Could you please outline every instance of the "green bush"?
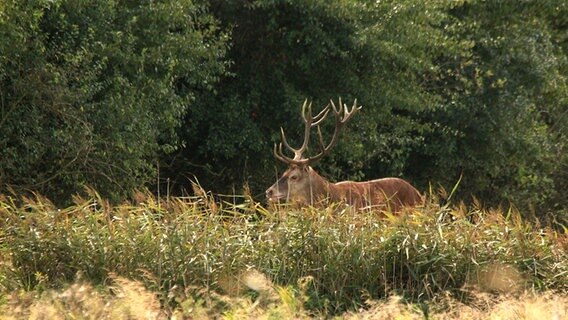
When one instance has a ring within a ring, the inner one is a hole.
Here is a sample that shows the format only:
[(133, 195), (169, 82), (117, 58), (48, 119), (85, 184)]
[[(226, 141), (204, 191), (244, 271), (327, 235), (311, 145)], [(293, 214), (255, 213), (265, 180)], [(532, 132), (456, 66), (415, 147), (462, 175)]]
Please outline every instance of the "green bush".
[[(567, 66), (565, 22), (568, 7), (562, 0), (528, 1), (522, 4), (475, 1), (464, 2), (384, 1), (379, 2), (345, 1), (286, 1), (256, 0), (249, 3), (210, 1), (212, 14), (219, 20), (222, 28), (231, 32), (231, 47), (226, 57), (232, 62), (227, 73), (216, 86), (216, 95), (205, 94), (187, 115), (179, 132), (185, 143), (177, 152), (162, 158), (163, 174), (176, 189), (189, 186), (188, 177), (197, 176), (206, 188), (221, 193), (238, 191), (246, 183), (260, 199), (267, 186), (274, 182), (278, 165), (271, 155), (273, 143), (280, 141), (279, 128), (284, 127), (293, 141), (301, 133), (299, 111), (302, 100), (310, 98), (317, 109), (340, 95), (347, 102), (356, 98), (363, 107), (361, 114), (352, 121), (333, 152), (318, 165), (318, 169), (333, 180), (372, 179), (387, 176), (404, 176), (424, 191), (430, 184), (450, 188), (463, 176), (456, 196), (471, 204), (472, 194), (488, 206), (513, 203), (528, 213), (530, 208), (536, 216), (566, 210), (568, 197), (564, 196), (566, 151)], [(331, 133), (330, 127), (323, 127), (324, 134)]]
[[(377, 1), (249, 1), (187, 0), (139, 2), (47, 0), (23, 1), (7, 0), (0, 9), (0, 193), (40, 192), (62, 205), (86, 186), (94, 188), (117, 204), (138, 187), (181, 194), (194, 177), (216, 193), (232, 193), (246, 185), (258, 199), (278, 175), (271, 152), (282, 125), (289, 133), (291, 142), (296, 142), (300, 130), (299, 107), (304, 98), (313, 99), (315, 109), (340, 96), (347, 102), (357, 98), (363, 109), (347, 128), (334, 151), (319, 164), (318, 170), (333, 180), (370, 179), (386, 176), (403, 176), (424, 191), (430, 184), (447, 188), (463, 177), (455, 196), (471, 204), (472, 195), (488, 206), (513, 203), (528, 215), (544, 216), (551, 213), (558, 222), (566, 218), (567, 109), (568, 103), (566, 20), (568, 6), (563, 0), (527, 1), (520, 4), (477, 1)], [(324, 134), (331, 134), (331, 123), (322, 127)]]
[(113, 200), (122, 199), (138, 186), (155, 180), (158, 154), (171, 152), (180, 143), (174, 131), (182, 117), (193, 104), (198, 92), (206, 92), (225, 70), (226, 63), (223, 57), (227, 46), (227, 37), (217, 26), (217, 21), (208, 13), (205, 5), (186, 0), (141, 2), (137, 3), (110, 1), (10, 1), (3, 1), (0, 10), (0, 149), (2, 153), (0, 164), (0, 192), (39, 192), (62, 204), (86, 186), (94, 187)]

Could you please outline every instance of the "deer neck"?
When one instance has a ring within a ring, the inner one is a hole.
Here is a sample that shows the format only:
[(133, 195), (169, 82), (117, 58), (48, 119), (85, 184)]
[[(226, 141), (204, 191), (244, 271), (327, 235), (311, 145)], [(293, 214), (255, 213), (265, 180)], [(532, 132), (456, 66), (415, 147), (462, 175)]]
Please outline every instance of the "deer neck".
[(310, 187), (310, 197), (312, 206), (319, 203), (325, 204), (331, 201), (336, 201), (338, 197), (338, 193), (335, 185), (323, 177), (319, 175), (316, 171), (309, 167)]

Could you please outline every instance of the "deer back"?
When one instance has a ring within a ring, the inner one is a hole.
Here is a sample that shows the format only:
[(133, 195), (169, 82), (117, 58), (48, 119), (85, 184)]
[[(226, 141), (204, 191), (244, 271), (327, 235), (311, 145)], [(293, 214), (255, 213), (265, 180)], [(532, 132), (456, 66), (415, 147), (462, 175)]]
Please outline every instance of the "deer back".
[(393, 212), (398, 212), (403, 206), (414, 206), (422, 202), (422, 198), (420, 194), (411, 184), (404, 180), (399, 178), (383, 178), (369, 181), (361, 182), (344, 181), (334, 184), (334, 191), (329, 193), (334, 195), (330, 200), (335, 201), (340, 201), (352, 206), (358, 210), (387, 210)]

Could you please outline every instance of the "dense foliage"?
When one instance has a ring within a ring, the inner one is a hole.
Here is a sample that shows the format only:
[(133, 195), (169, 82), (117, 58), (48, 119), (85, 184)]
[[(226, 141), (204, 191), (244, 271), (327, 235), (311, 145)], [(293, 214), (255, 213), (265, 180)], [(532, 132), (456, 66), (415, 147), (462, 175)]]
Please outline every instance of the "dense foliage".
[(106, 196), (119, 199), (155, 176), (158, 153), (170, 150), (179, 144), (175, 130), (198, 92), (208, 89), (225, 70), (226, 35), (217, 28), (215, 19), (202, 6), (189, 1), (131, 3), (120, 1), (8, 1), (2, 1), (0, 8), (0, 149), (2, 153), (0, 165), (0, 182), (2, 191), (9, 189), (39, 191), (61, 202), (88, 185), (104, 191)]
[(366, 179), (392, 175), (406, 177), (424, 191), (431, 185), (450, 189), (460, 180), (456, 195), (469, 202), (472, 195), (490, 206), (511, 201), (523, 209), (533, 208), (538, 215), (548, 212), (565, 213), (568, 199), (568, 136), (568, 4), (561, 0), (512, 2), (478, 1), (328, 1), (258, 0), (225, 2), (216, 0), (134, 1), (1, 1), (0, 14), (0, 191), (39, 191), (62, 203), (88, 185), (117, 200), (129, 195), (133, 189), (147, 186), (158, 191), (178, 192), (196, 177), (205, 188), (218, 193), (238, 191), (247, 183), (258, 196), (273, 181), (278, 167), (270, 152), (282, 125), (292, 135), (300, 130), (299, 108), (304, 98), (311, 98), (318, 107), (340, 96), (349, 103), (356, 98), (365, 109), (352, 121), (332, 154), (317, 167), (333, 180)]
[(151, 196), (139, 195), (137, 204), (110, 205), (93, 193), (89, 199), (76, 198), (74, 205), (60, 210), (43, 198), (24, 199), (20, 205), (7, 198), (0, 200), (0, 236), (2, 243), (0, 250), (0, 295), (23, 289), (44, 289), (64, 286), (78, 277), (95, 285), (104, 284), (112, 278), (120, 277), (142, 281), (147, 288), (162, 293), (162, 304), (174, 307), (181, 302), (173, 298), (184, 293), (210, 291), (238, 296), (244, 294), (249, 287), (262, 292), (262, 284), (247, 278), (254, 272), (264, 274), (276, 284), (303, 290), (308, 300), (300, 302), (313, 311), (329, 314), (360, 307), (366, 299), (379, 299), (396, 293), (414, 301), (431, 301), (448, 294), (459, 300), (468, 300), (468, 289), (515, 294), (526, 290), (537, 292), (553, 290), (560, 292), (568, 291), (568, 240), (566, 234), (536, 227), (524, 220), (515, 212), (492, 212), (440, 206), (433, 202), (410, 211), (404, 216), (378, 220), (376, 211), (357, 214), (316, 209), (268, 211), (249, 199), (242, 204), (213, 201), (212, 196), (169, 198), (159, 202)]

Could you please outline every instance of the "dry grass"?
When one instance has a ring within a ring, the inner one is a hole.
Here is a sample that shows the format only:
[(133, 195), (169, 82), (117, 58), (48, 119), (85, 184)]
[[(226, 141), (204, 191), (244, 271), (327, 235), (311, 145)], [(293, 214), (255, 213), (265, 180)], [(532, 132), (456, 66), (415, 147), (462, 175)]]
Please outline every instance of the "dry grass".
[(339, 318), (347, 319), (443, 319), (510, 320), (563, 320), (568, 319), (568, 296), (550, 293), (532, 294), (527, 293), (518, 297), (488, 295), (483, 293), (472, 294), (473, 300), (468, 305), (457, 300), (446, 297), (442, 303), (432, 306), (434, 310), (430, 311), (427, 318), (424, 311), (416, 305), (403, 303), (400, 297), (394, 296), (387, 300), (370, 302), (370, 309), (355, 313), (351, 312)]
[(510, 320), (525, 319), (543, 320), (545, 319), (556, 320), (568, 319), (568, 296), (548, 292), (539, 294), (531, 293), (525, 293), (518, 297), (513, 297), (505, 295), (499, 296), (491, 295), (484, 293), (478, 293), (474, 295), (474, 300), (467, 304), (455, 301), (452, 306), (436, 316), (442, 319), (454, 318), (461, 319), (512, 319)]
[[(8, 296), (6, 302), (0, 309), (0, 319), (133, 319), (306, 319), (328, 317), (324, 314), (314, 314), (304, 309), (305, 295), (293, 288), (274, 286), (266, 276), (255, 270), (250, 270), (241, 276), (243, 282), (257, 293), (254, 298), (241, 292), (238, 296), (220, 295), (212, 292), (202, 300), (187, 297), (173, 310), (161, 307), (158, 293), (146, 289), (141, 283), (117, 277), (111, 286), (98, 289), (86, 283), (78, 282), (61, 291), (50, 290), (42, 293), (32, 292), (25, 292), (14, 293)], [(561, 320), (568, 319), (568, 296), (549, 292), (537, 294), (525, 293), (519, 296), (495, 295), (477, 292), (469, 295), (473, 298), (466, 304), (449, 296), (439, 297), (437, 301), (419, 305), (404, 302), (402, 297), (394, 295), (384, 300), (368, 300), (364, 308), (338, 315), (334, 319), (440, 319)]]
[(91, 284), (78, 282), (61, 291), (48, 290), (42, 293), (34, 292), (16, 292), (9, 295), (6, 302), (1, 309), (1, 319), (28, 319), (32, 320), (85, 319), (166, 319), (165, 313), (161, 308), (156, 294), (146, 290), (141, 283), (121, 278), (116, 276), (113, 285), (102, 290), (96, 290)]

